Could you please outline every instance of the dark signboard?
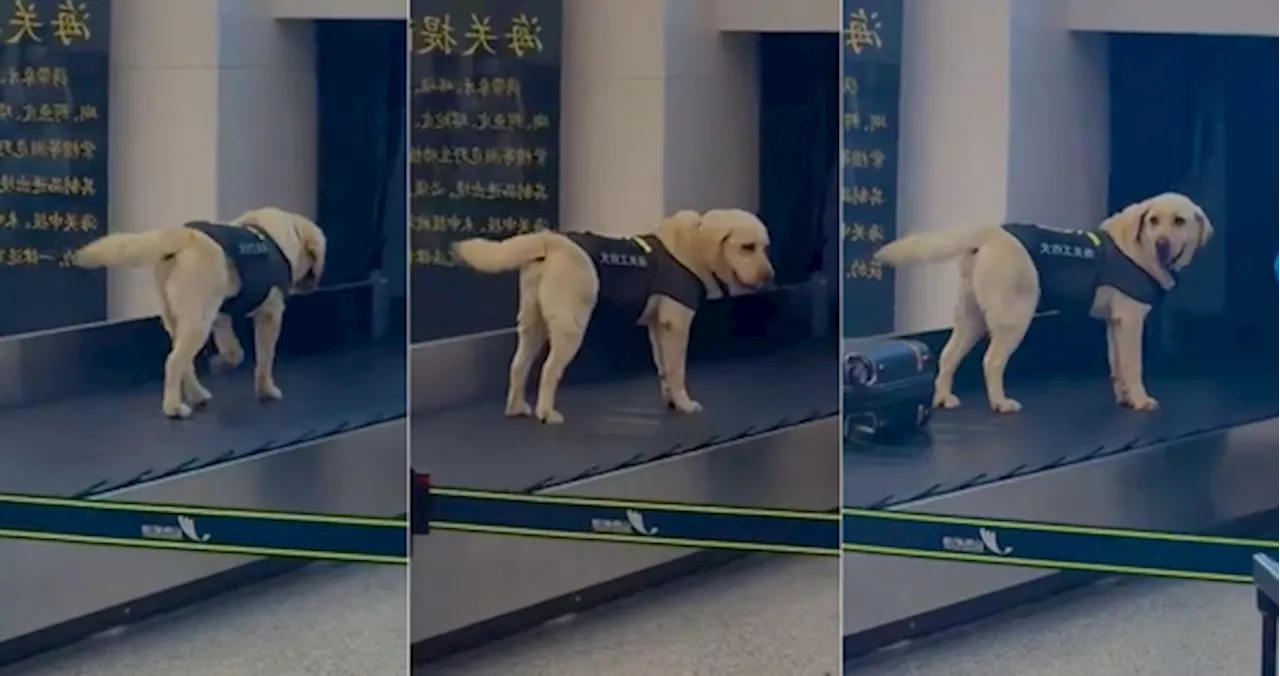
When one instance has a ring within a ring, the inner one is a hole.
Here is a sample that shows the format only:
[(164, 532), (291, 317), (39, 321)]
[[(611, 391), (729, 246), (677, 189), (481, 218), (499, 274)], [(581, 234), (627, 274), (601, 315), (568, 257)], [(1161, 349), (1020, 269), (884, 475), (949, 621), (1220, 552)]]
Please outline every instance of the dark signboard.
[(472, 237), (500, 238), (559, 226), (559, 151), (562, 0), (413, 0), (411, 4), (411, 64), (410, 237), (412, 341), (416, 342), (510, 327), (515, 321), (517, 282), (514, 274), (485, 276), (460, 266), (449, 251), (452, 243)]
[(86, 271), (69, 265), (69, 253), (107, 232), (108, 200), (108, 60), (110, 0), (16, 0), (0, 4), (0, 336), (102, 320), (106, 318), (106, 272)]
[(901, 88), (902, 0), (843, 0), (844, 20), (842, 39), (842, 107), (841, 188), (843, 289), (842, 332), (845, 337), (868, 336), (894, 331), (894, 284), (892, 271), (873, 260), (874, 251), (896, 236), (899, 100)]

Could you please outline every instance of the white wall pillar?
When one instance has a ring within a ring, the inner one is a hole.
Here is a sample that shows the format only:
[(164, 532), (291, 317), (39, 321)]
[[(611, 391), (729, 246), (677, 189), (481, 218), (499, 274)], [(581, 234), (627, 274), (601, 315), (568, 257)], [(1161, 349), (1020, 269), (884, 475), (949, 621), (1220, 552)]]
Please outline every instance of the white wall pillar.
[[(1005, 218), (1009, 163), (1009, 124), (1010, 106), (1009, 73), (1011, 0), (906, 0), (904, 12), (900, 145), (898, 236), (998, 222)], [(916, 332), (951, 326), (958, 275), (954, 265), (919, 265), (899, 269), (896, 274), (896, 332)]]
[(317, 129), (314, 21), (276, 21), (270, 13), (270, 6), (260, 0), (221, 0), (219, 22), (219, 75), (218, 216), (229, 220), (245, 210), (270, 205), (315, 218), (317, 167)]
[[(1052, 0), (908, 0), (905, 13), (901, 139), (899, 235), (1021, 220), (1068, 228), (1094, 227), (1106, 216), (1108, 147), (1105, 43), (1101, 37), (1076, 35), (1066, 29), (1066, 4)], [(897, 272), (897, 332), (925, 331), (952, 326), (958, 272), (953, 264), (907, 267)]]
[(1009, 111), (1007, 218), (1066, 228), (1095, 228), (1107, 215), (1109, 160), (1109, 107), (1106, 35), (1073, 33), (1066, 28), (1067, 5), (1059, 0), (1013, 0)]
[[(217, 0), (118, 0), (112, 3), (111, 67), (109, 101), (110, 228), (115, 232), (139, 232), (172, 225), (193, 218), (214, 217), (217, 211), (218, 73)], [(151, 272), (145, 269), (116, 269), (108, 273), (108, 318), (116, 320), (155, 315), (157, 307)]]
[(1068, 24), (1075, 30), (1144, 33), (1278, 36), (1277, 6), (1274, 0), (1217, 0), (1210, 2), (1197, 0), (1061, 0), (1066, 6)]
[[(315, 153), (314, 77), (310, 64), (309, 28), (303, 24), (281, 25), (267, 14), (265, 4), (246, 0), (118, 0), (112, 4), (112, 64), (110, 88), (110, 226), (113, 232), (140, 232), (202, 218), (231, 218), (247, 207), (272, 204), (310, 214), (314, 213)], [(155, 315), (158, 309), (151, 271), (146, 269), (116, 269), (108, 273), (108, 318), (122, 320)]]
[(664, 125), (663, 41), (665, 0), (628, 0), (624, 2), (602, 2), (598, 0), (564, 0), (561, 139), (562, 228), (625, 235), (646, 231), (661, 218), (663, 209)]
[(681, 208), (705, 209), (728, 206), (755, 209), (758, 198), (758, 120), (755, 37), (718, 33), (711, 0), (629, 0), (625, 2), (565, 0), (562, 111), (562, 226), (567, 230), (585, 230), (622, 235), (650, 231), (663, 216)]
[(714, 208), (732, 207), (755, 211), (759, 206), (759, 90), (758, 35), (720, 32), (716, 26), (716, 4), (711, 0), (667, 0), (664, 37), (664, 214), (687, 208), (703, 211)]

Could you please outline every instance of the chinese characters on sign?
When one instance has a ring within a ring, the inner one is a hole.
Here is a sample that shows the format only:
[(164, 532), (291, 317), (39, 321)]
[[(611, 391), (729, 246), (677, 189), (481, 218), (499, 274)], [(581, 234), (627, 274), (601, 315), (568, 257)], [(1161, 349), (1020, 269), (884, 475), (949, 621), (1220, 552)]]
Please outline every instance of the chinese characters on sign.
[(106, 278), (104, 272), (82, 270), (69, 265), (69, 253), (107, 231), (107, 139), (109, 0), (0, 0), (0, 279), (0, 336), (103, 320), (106, 315)]
[(559, 211), (560, 40), (563, 0), (413, 0), (411, 7), (411, 49), (410, 252), (412, 295), (412, 340), (416, 342), (509, 327), (514, 322), (517, 282), (509, 276), (485, 276), (460, 267), (449, 249), (454, 242), (473, 237), (497, 238), (557, 227)]
[(846, 338), (893, 332), (894, 326), (894, 288), (892, 272), (873, 259), (874, 251), (896, 236), (899, 104), (901, 60), (902, 0), (843, 0), (845, 22), (842, 37), (842, 109), (841, 188), (843, 295), (842, 333)]

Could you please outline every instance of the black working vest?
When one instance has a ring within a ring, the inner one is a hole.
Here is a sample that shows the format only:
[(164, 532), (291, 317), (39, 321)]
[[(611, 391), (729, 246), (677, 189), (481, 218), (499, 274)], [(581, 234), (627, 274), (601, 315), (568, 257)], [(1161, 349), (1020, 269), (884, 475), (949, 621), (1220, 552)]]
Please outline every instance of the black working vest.
[(234, 317), (248, 315), (262, 305), (273, 288), (279, 289), (281, 293), (287, 295), (292, 285), (291, 265), (275, 241), (256, 225), (232, 226), (201, 221), (194, 221), (184, 224), (189, 228), (203, 233), (218, 243), (227, 257), (234, 265), (240, 280), (240, 290), (236, 295), (225, 299), (219, 312)]
[(624, 238), (609, 237), (591, 233), (562, 233), (586, 252), (594, 264), (600, 281), (599, 304), (603, 303), (637, 319), (641, 316), (650, 297), (656, 295), (664, 296), (696, 311), (706, 295), (705, 287), (700, 279), (671, 255), (655, 235)]
[(1102, 286), (1109, 286), (1143, 304), (1156, 305), (1167, 293), (1157, 281), (1120, 251), (1108, 232), (1101, 231), (1060, 230), (1032, 224), (1004, 224), (1004, 229), (1018, 239), (1036, 264), (1041, 292), (1038, 311), (1058, 310), (1067, 313), (1089, 313), (1097, 289)]

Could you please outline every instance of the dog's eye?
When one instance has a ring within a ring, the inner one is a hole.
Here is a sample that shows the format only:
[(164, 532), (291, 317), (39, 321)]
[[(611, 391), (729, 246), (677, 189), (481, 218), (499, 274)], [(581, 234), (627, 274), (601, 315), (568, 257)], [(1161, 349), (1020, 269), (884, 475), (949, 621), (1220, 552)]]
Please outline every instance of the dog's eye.
[(745, 252), (748, 253), (753, 253), (757, 250), (758, 246), (756, 243), (749, 243), (741, 245), (741, 249)]
[(1186, 220), (1183, 216), (1179, 215), (1174, 217), (1174, 224), (1177, 226), (1182, 226), (1186, 224)]
[(1151, 225), (1159, 225), (1160, 219), (1158, 215), (1153, 215), (1149, 217), (1148, 222)]

